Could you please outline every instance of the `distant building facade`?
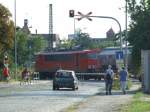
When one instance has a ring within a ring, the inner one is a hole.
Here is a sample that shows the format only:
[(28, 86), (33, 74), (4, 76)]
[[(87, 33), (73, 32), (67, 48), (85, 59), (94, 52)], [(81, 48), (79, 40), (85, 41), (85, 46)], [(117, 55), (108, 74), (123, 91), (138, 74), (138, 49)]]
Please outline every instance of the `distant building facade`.
[(24, 27), (23, 25), (22, 31), (28, 34), (30, 34), (30, 31), (28, 25), (28, 19), (24, 19)]
[(68, 37), (69, 40), (71, 40), (78, 37), (77, 34), (69, 34)]
[(48, 48), (47, 49), (49, 50), (55, 48), (59, 43), (60, 45), (60, 39), (58, 34), (38, 34), (36, 29), (36, 33), (35, 34), (31, 34), (28, 24), (28, 19), (24, 19), (24, 25), (22, 29), (22, 31), (30, 35), (32, 36), (30, 37), (35, 36), (41, 36), (45, 39), (47, 40), (48, 44)]
[(113, 29), (111, 27), (106, 33), (106, 37), (110, 39), (113, 39), (115, 37), (115, 33)]

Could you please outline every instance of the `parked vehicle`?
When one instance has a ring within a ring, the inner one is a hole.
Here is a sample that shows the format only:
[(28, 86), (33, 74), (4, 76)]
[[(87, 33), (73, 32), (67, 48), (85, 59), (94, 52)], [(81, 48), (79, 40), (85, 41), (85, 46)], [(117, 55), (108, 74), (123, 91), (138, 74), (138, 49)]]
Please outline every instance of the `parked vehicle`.
[(53, 90), (57, 90), (55, 89), (59, 90), (61, 88), (72, 88), (73, 90), (78, 89), (78, 80), (76, 76), (74, 71), (66, 70), (57, 70), (53, 79)]

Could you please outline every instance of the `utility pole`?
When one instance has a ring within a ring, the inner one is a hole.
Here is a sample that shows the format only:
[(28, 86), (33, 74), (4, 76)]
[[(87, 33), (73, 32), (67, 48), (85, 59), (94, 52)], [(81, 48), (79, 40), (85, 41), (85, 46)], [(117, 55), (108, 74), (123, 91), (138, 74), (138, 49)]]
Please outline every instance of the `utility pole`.
[(76, 29), (75, 22), (75, 17), (74, 20), (74, 39), (76, 34), (75, 27)]
[(128, 34), (127, 36), (127, 0), (125, 0), (125, 40), (126, 38), (125, 45), (125, 66), (127, 70), (128, 68), (128, 51), (127, 38)]
[(16, 32), (16, 0), (14, 0), (14, 19), (15, 23), (14, 32), (15, 43), (14, 41), (15, 53), (15, 79), (17, 79), (17, 75), (16, 77), (17, 73), (17, 45)]
[(49, 4), (49, 41), (50, 39), (49, 43), (49, 47), (52, 52), (53, 48), (53, 8), (52, 4)]

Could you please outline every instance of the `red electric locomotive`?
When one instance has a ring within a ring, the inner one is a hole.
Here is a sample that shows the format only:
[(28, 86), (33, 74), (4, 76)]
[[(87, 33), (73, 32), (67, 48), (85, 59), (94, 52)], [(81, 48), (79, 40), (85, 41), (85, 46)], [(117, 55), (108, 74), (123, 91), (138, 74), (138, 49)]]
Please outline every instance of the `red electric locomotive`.
[(57, 71), (55, 70), (61, 69), (74, 70), (74, 71), (79, 73), (82, 72), (98, 72), (100, 68), (100, 61), (98, 61), (98, 54), (100, 51), (100, 49), (95, 49), (93, 50), (74, 51), (68, 51), (54, 52), (40, 53), (36, 54), (35, 71), (40, 73), (40, 78), (53, 77), (53, 74)]

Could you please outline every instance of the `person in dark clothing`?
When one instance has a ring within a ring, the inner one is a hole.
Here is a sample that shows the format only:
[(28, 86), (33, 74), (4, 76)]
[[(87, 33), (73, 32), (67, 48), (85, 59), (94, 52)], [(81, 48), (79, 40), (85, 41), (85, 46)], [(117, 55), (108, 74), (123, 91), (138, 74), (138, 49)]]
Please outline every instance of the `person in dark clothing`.
[(126, 94), (126, 86), (127, 76), (128, 74), (124, 67), (122, 67), (122, 69), (119, 73), (120, 80), (120, 84), (123, 94)]
[(28, 84), (31, 83), (30, 76), (30, 70), (29, 72), (27, 68), (26, 68), (22, 71), (21, 78), (22, 78), (20, 82), (20, 86), (22, 81), (23, 82), (25, 83), (26, 81)]
[(106, 91), (106, 95), (109, 95), (107, 94), (111, 95), (112, 94), (111, 91), (113, 82), (114, 74), (113, 70), (111, 69), (111, 65), (109, 65), (107, 71), (106, 69), (105, 81)]

